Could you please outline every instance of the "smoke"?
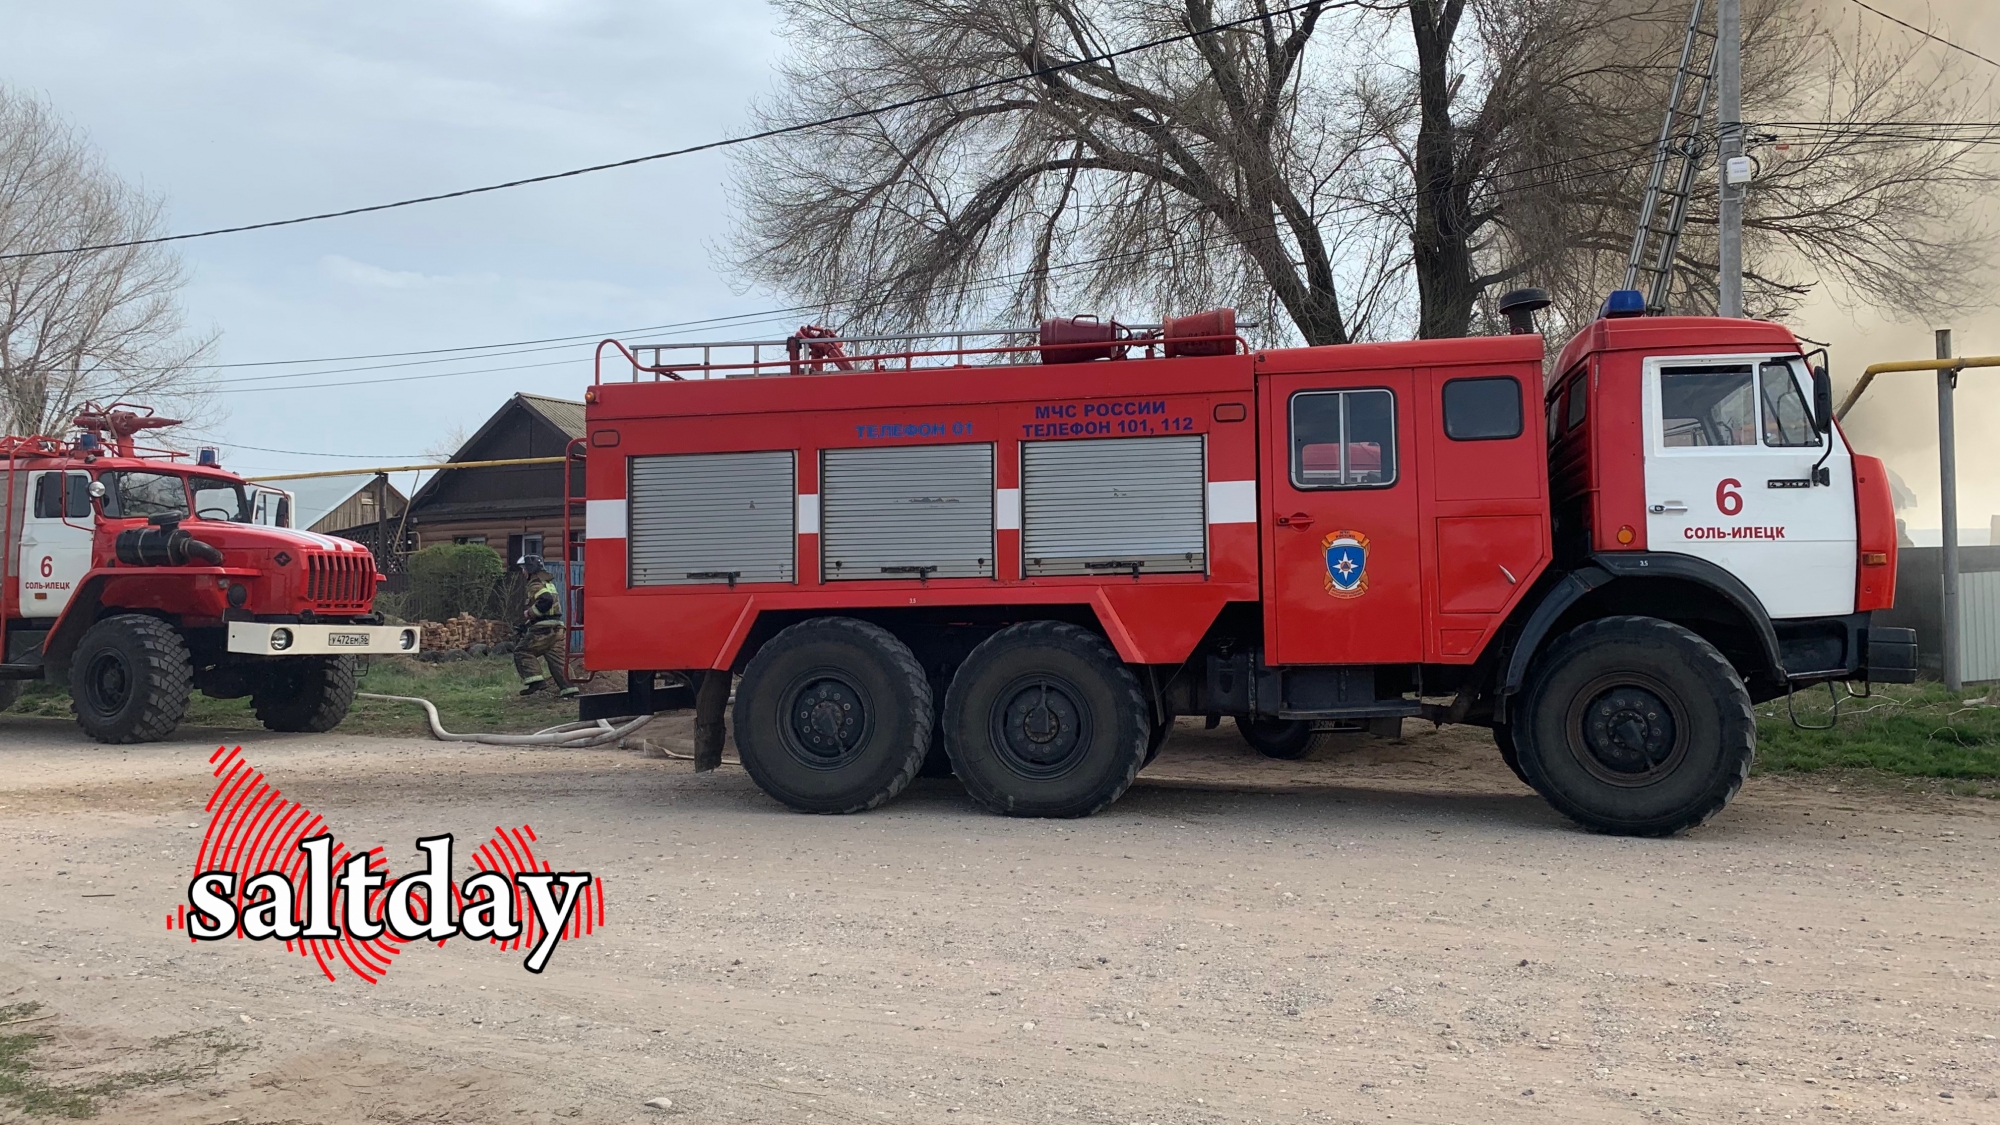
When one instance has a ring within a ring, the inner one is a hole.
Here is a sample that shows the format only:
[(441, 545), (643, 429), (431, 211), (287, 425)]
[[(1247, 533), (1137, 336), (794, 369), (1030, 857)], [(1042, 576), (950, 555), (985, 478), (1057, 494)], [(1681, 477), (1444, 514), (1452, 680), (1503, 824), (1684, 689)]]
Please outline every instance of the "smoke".
[[(2000, 355), (2000, 292), (1987, 305), (1958, 312), (1937, 325), (1899, 321), (1833, 292), (1821, 291), (1794, 318), (1799, 334), (1830, 343), (1835, 382), (1841, 395), (1870, 363), (1935, 356), (1934, 328), (1951, 328), (1955, 356)], [(1881, 457), (1917, 496), (1915, 506), (1898, 513), (1912, 529), (1940, 528), (1936, 379), (1930, 372), (1880, 375), (1842, 425), (1857, 451)], [(2000, 509), (2000, 368), (1967, 370), (1961, 377), (1955, 398), (1959, 526), (1984, 531)], [(1992, 58), (2000, 60), (2000, 20), (1993, 19), (1993, 0), (1868, 0), (1872, 6)], [(1825, 0), (1820, 11), (1838, 27), (1851, 29), (1857, 20), (1873, 21), (1868, 30), (1913, 36), (1844, 0)], [(2000, 69), (1958, 54), (1968, 73), (1982, 82), (2000, 82)], [(2000, 191), (1980, 216), (1990, 225), (2000, 224)], [(1957, 54), (1940, 45), (1937, 55)]]

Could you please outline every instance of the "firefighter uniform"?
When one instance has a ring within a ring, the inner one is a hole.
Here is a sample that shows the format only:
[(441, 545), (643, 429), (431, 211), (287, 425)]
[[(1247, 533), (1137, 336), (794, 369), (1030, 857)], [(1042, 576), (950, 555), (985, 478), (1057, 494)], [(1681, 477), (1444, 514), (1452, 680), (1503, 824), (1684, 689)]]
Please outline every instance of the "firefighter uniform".
[[(566, 698), (578, 694), (578, 690), (567, 682), (563, 666), (565, 648), (561, 596), (553, 577), (546, 570), (532, 569), (529, 577), (524, 616), (525, 630), (515, 649), (514, 662), (523, 685), (521, 694), (526, 695), (540, 690), (545, 682), (552, 679)], [(548, 674), (542, 675), (544, 665)]]

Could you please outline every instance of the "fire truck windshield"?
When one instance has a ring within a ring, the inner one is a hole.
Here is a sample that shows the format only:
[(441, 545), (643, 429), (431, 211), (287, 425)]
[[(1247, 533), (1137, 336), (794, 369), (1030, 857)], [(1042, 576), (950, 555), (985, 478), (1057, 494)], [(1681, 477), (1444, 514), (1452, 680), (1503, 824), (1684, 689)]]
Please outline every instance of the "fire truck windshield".
[(104, 514), (110, 518), (148, 518), (158, 515), (169, 515), (185, 518), (189, 513), (186, 483), (180, 474), (134, 471), (110, 471), (100, 474), (99, 480), (105, 487), (103, 502)]
[(244, 523), (250, 521), (249, 505), (242, 487), (235, 482), (216, 478), (192, 477), (189, 481), (193, 496), (193, 511), (197, 519), (213, 520)]

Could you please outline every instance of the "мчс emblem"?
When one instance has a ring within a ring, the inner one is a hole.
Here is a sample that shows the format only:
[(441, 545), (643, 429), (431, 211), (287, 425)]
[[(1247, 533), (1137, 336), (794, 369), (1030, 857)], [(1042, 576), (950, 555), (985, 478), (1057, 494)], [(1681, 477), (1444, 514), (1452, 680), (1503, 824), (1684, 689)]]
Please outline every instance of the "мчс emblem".
[(1326, 535), (1322, 541), (1326, 572), (1325, 587), (1327, 594), (1337, 598), (1355, 598), (1366, 592), (1368, 585), (1366, 568), (1369, 539), (1365, 534), (1350, 530), (1336, 530)]

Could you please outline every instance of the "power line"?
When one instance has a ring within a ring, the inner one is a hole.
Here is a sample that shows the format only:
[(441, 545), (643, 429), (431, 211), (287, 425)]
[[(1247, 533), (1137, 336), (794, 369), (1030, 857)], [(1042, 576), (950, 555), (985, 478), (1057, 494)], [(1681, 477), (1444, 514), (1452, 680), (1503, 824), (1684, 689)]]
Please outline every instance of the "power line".
[(601, 172), (753, 142), (867, 118), (1057, 74), (1083, 66), (1194, 39), (1245, 24), (1259, 22), (1311, 8), (1332, 9), (1367, 5), (1367, 0), (1344, 0), (1328, 4), (1318, 0), (1304, 2), (1115, 50), (1088, 56), (1008, 77), (981, 81), (953, 90), (911, 98), (881, 106), (636, 157), (459, 190), (283, 219), (191, 232), (56, 249), (0, 254), (0, 261), (135, 247), (289, 226), (467, 197)]
[[(600, 333), (572, 338), (571, 343), (432, 359), (321, 370), (235, 377), (215, 380), (214, 385), (224, 386), (247, 383), (273, 382), (333, 375), (388, 370), (445, 363), (459, 363), (569, 349), (579, 340), (597, 341), (609, 336), (618, 337), (620, 333)], [(740, 319), (722, 327), (740, 327), (789, 322), (788, 318), (767, 317), (759, 320)], [(511, 370), (578, 362), (573, 358), (546, 363), (476, 369), (487, 372)], [(639, 334), (630, 338), (636, 341), (686, 334), (696, 329), (683, 329), (673, 333), (639, 330)], [(448, 371), (411, 378), (431, 378), (446, 375), (473, 373), (469, 371)]]
[[(1144, 247), (1051, 266), (1044, 270), (1026, 270), (974, 280), (960, 290), (962, 295), (993, 291), (1006, 283), (1040, 273), (1057, 274), (1165, 251), (1195, 249), (1210, 245), (1239, 243), (1236, 235), (1221, 233), (1171, 247)], [(569, 365), (579, 361), (568, 359), (538, 363), (324, 383), (242, 387), (233, 385), (217, 393), (234, 394), (338, 388), (436, 379), (461, 375), (486, 374)], [(1649, 140), (1508, 170), (1505, 175), (1512, 176), (1570, 166), (1606, 156), (1653, 148), (1656, 142)], [(1418, 201), (1429, 193), (1429, 189), (1420, 189), (1380, 199), (1357, 199), (1329, 209), (1321, 218), (1352, 211), (1376, 209)], [(1650, 154), (1643, 159), (1614, 166), (1589, 169), (1590, 174), (1607, 174), (1647, 165), (1652, 160)], [(275, 376), (248, 377), (224, 382), (259, 382), (344, 372), (325, 372)], [(1502, 194), (1526, 188), (1501, 189)], [(371, 368), (355, 368), (348, 371), (363, 371)], [(381, 370), (403, 365), (386, 365)]]
[(1858, 7), (1947, 47), (1999, 68), (2000, 62), (1905, 21), (1880, 10), (1861, 0), (1850, 0)]
[(385, 460), (405, 459), (418, 455), (363, 455), (359, 454), (288, 450), (247, 445), (219, 439), (217, 444), (233, 450), (244, 450), (296, 456), (348, 458), (356, 459)]
[[(642, 327), (527, 340), (374, 354), (194, 365), (191, 369), (216, 370), (398, 358), (499, 349), (524, 348), (531, 345), (554, 344), (707, 325), (753, 318), (763, 318), (779, 314), (812, 311), (813, 306), (794, 306)], [(145, 368), (133, 370), (159, 371), (167, 368)], [(447, 359), (432, 362), (451, 362)]]

